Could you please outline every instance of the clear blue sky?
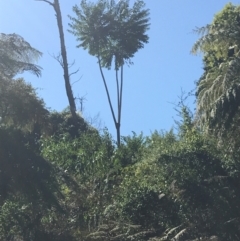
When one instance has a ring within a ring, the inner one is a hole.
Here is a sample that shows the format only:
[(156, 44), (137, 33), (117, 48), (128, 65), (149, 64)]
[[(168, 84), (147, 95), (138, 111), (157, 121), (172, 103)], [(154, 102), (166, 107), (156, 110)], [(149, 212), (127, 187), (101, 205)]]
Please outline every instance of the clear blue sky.
[[(177, 103), (182, 89), (187, 92), (194, 89), (194, 83), (202, 75), (202, 67), (201, 56), (194, 56), (190, 54), (191, 47), (199, 37), (191, 32), (196, 27), (201, 27), (212, 21), (214, 14), (221, 10), (228, 1), (222, 0), (145, 0), (146, 7), (150, 9), (151, 26), (148, 33), (150, 38), (149, 43), (132, 58), (135, 65), (125, 68), (123, 100), (122, 125), (122, 135), (129, 135), (133, 131), (140, 134), (141, 130), (146, 135), (155, 130), (169, 130), (174, 124), (174, 119), (177, 114), (172, 103)], [(38, 89), (38, 93), (45, 101), (47, 107), (60, 111), (68, 105), (65, 90), (62, 70), (58, 63), (50, 56), (53, 54), (57, 55), (60, 49), (59, 36), (53, 9), (47, 3), (31, 0), (1, 0), (0, 5), (0, 32), (7, 33), (16, 33), (20, 35), (34, 47), (44, 54), (38, 64), (43, 67), (42, 77), (39, 79), (29, 74), (24, 74), (25, 79)], [(59, 0), (61, 5), (69, 63), (76, 60), (72, 70), (80, 69), (77, 75), (72, 76), (72, 83), (81, 77), (80, 81), (73, 85), (74, 93), (76, 97), (86, 96), (86, 100), (84, 104), (84, 114), (86, 118), (93, 117), (99, 113), (101, 121), (115, 137), (115, 130), (96, 59), (83, 50), (75, 47), (77, 43), (72, 35), (66, 31), (69, 20), (67, 14), (73, 15), (72, 6), (81, 2), (76, 0)], [(114, 77), (114, 73), (106, 70), (112, 98), (116, 100), (116, 93)], [(194, 107), (193, 100), (188, 100), (189, 106)], [(236, 5), (239, 1), (231, 1)]]

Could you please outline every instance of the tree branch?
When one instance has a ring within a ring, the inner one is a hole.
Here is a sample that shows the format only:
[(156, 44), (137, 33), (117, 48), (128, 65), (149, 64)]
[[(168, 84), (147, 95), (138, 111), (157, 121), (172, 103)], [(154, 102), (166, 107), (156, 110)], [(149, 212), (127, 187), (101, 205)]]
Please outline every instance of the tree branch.
[(61, 66), (63, 68), (64, 68), (63, 63), (63, 62), (60, 52), (56, 57), (54, 54), (50, 54), (50, 56), (56, 60)]
[(108, 100), (110, 107), (113, 119), (116, 127), (117, 127), (117, 123), (116, 119), (112, 105), (110, 96), (106, 82), (102, 69), (101, 62), (100, 64), (100, 59), (99, 55), (97, 56), (98, 60), (99, 67), (101, 74), (104, 84), (108, 99)]
[[(74, 81), (71, 85), (72, 86), (76, 83), (80, 81), (82, 77), (82, 75), (78, 80)], [(74, 74), (73, 72), (72, 74)]]
[(45, 2), (49, 4), (54, 7), (54, 4), (51, 2), (47, 0), (34, 0), (36, 1), (40, 1)]
[(70, 64), (68, 64), (69, 69), (70, 68), (75, 64), (75, 60)]
[(119, 111), (118, 122), (120, 125), (121, 119), (121, 114), (122, 104), (122, 100), (123, 86), (123, 64), (121, 67), (121, 76), (120, 91), (120, 98)]
[(118, 124), (119, 122), (119, 113), (120, 105), (119, 90), (119, 85), (118, 74), (117, 63), (115, 59), (115, 67), (116, 77), (117, 91), (117, 97), (118, 111)]
[(77, 70), (69, 74), (69, 77), (79, 72), (80, 68), (77, 69)]

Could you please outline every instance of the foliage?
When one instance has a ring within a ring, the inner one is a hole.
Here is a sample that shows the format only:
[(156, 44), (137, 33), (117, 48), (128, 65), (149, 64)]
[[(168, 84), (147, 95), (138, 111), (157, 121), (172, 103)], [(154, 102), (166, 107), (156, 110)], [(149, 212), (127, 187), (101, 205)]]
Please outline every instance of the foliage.
[(213, 22), (205, 27), (195, 30), (202, 35), (198, 41), (194, 45), (192, 50), (193, 54), (200, 50), (204, 55), (204, 74), (198, 83), (197, 98), (197, 114), (202, 127), (206, 130), (219, 134), (220, 136), (224, 134), (229, 130), (236, 118), (238, 119), (239, 97), (239, 52), (239, 39), (240, 7), (228, 3), (222, 11), (215, 15)]
[(102, 137), (96, 132), (87, 132), (82, 134), (80, 138), (71, 139), (70, 135), (66, 133), (58, 137), (47, 138), (42, 140), (42, 153), (44, 157), (51, 161), (54, 161), (56, 165), (69, 172), (81, 174), (82, 176), (89, 177), (90, 173), (97, 178), (98, 177), (97, 172), (100, 175), (105, 173), (104, 169), (109, 170), (111, 163), (110, 158), (113, 153), (114, 149), (109, 134), (106, 132)]
[[(173, 138), (171, 132), (163, 136), (155, 133), (150, 141), (149, 152), (143, 157), (143, 161), (139, 162), (130, 168), (126, 169), (125, 177), (121, 186), (122, 191), (119, 197), (120, 209), (121, 215), (131, 221), (143, 227), (150, 227), (155, 228), (155, 235), (161, 235), (165, 230), (180, 226), (187, 229), (184, 238), (196, 238), (200, 235), (207, 234), (210, 236), (214, 234), (229, 240), (235, 240), (224, 223), (231, 219), (234, 215), (238, 216), (235, 202), (239, 197), (238, 190), (233, 188), (232, 184), (233, 180), (229, 178), (228, 174), (217, 154), (213, 143), (203, 139), (195, 130), (190, 130), (180, 142)], [(234, 236), (238, 233), (236, 228)], [(226, 187), (231, 188), (225, 191)], [(221, 213), (219, 210), (225, 210)]]
[(49, 118), (50, 128), (48, 135), (51, 135), (57, 137), (67, 133), (73, 138), (79, 137), (81, 134), (87, 131), (93, 131), (94, 133), (94, 129), (88, 125), (82, 117), (76, 113), (76, 117), (74, 118), (73, 118), (69, 109), (70, 108), (67, 108), (61, 112), (54, 111), (50, 113)]
[(6, 128), (0, 128), (1, 168), (0, 166), (1, 174), (1, 203), (3, 203), (8, 196), (15, 195), (24, 195), (29, 198), (32, 202), (40, 201), (38, 200), (41, 199), (49, 204), (51, 201), (57, 205), (56, 201), (53, 194), (51, 190), (54, 186), (55, 181), (51, 173), (53, 171), (53, 167), (45, 160), (30, 149), (27, 144), (24, 136), (20, 131), (12, 129)]
[(48, 111), (45, 107), (43, 100), (36, 96), (36, 92), (31, 85), (26, 83), (23, 79), (17, 79), (15, 80), (11, 79), (7, 79), (3, 77), (0, 82), (0, 109), (1, 125), (12, 126), (19, 128), (28, 130), (32, 130), (36, 124), (46, 124), (47, 121)]
[[(44, 227), (42, 222), (46, 217), (50, 217), (54, 215), (63, 216), (64, 210), (60, 202), (63, 198), (56, 175), (55, 168), (47, 161), (35, 153), (34, 147), (28, 145), (28, 138), (19, 130), (11, 128), (6, 128), (0, 127), (0, 151), (1, 155), (0, 160), (0, 177), (1, 181), (0, 192), (0, 200), (1, 204), (0, 215), (0, 238), (4, 240), (10, 240), (14, 239), (25, 240), (37, 240), (36, 237), (40, 236), (40, 232), (44, 232), (48, 230), (49, 225)], [(54, 228), (50, 231), (53, 232)], [(50, 240), (46, 238), (45, 240)]]
[(29, 139), (28, 141), (35, 145), (37, 140), (43, 131), (47, 126), (48, 111), (45, 107), (43, 100), (38, 97), (34, 88), (22, 79), (13, 79), (16, 75), (26, 71), (28, 71), (38, 76), (41, 76), (41, 69), (42, 68), (33, 63), (41, 56), (41, 52), (35, 49), (19, 35), (15, 34), (0, 34), (0, 127), (9, 127), (26, 131), (24, 136), (28, 135)]
[(89, 3), (85, 0), (80, 2), (80, 9), (77, 5), (72, 9), (78, 18), (70, 17), (72, 22), (70, 25), (71, 31), (77, 38), (80, 43), (77, 47), (82, 47), (89, 50), (89, 54), (100, 58), (102, 67), (111, 68), (113, 58), (115, 58), (115, 63), (114, 67), (117, 69), (124, 64), (125, 61), (129, 61), (139, 49), (143, 48), (144, 44), (148, 42), (148, 37), (145, 32), (149, 27), (148, 19), (149, 11), (143, 9), (144, 5), (144, 2), (139, 0), (135, 2), (132, 8), (129, 7), (129, 1), (118, 1), (117, 4), (114, 0), (110, 1), (101, 0), (96, 3)]
[(105, 203), (109, 196), (109, 185), (112, 185), (111, 181), (115, 172), (117, 171), (118, 165), (114, 163), (112, 157), (115, 149), (110, 136), (106, 131), (102, 136), (98, 132), (88, 132), (82, 133), (80, 137), (72, 139), (67, 133), (57, 137), (54, 137), (42, 140), (42, 155), (49, 160), (62, 171), (74, 177), (80, 187), (82, 196), (86, 200), (75, 205), (78, 210), (77, 218), (76, 222), (80, 222), (82, 226), (87, 228), (87, 225), (96, 227), (98, 220), (102, 214)]
[[(202, 135), (195, 127), (187, 110), (183, 108), (183, 121), (176, 136), (173, 132), (155, 132), (148, 137), (134, 135), (123, 138), (122, 145), (117, 149), (107, 131), (102, 134), (88, 128), (77, 135), (73, 135), (71, 131), (71, 124), (67, 121), (69, 113), (53, 113), (52, 121), (59, 124), (57, 130), (53, 136), (42, 136), (41, 143), (41, 157), (37, 156), (30, 146), (25, 145), (28, 136), (23, 136), (19, 130), (2, 129), (1, 153), (12, 152), (10, 156), (6, 154), (0, 160), (8, 160), (0, 170), (7, 170), (2, 175), (3, 183), (10, 184), (1, 188), (2, 208), (0, 214), (0, 232), (3, 238), (7, 239), (19, 237), (25, 240), (37, 240), (37, 236), (45, 240), (71, 240), (78, 239), (89, 240), (134, 240), (139, 241), (168, 240), (175, 239), (180, 240), (204, 238), (216, 236), (221, 237), (228, 241), (239, 239), (240, 193), (238, 187), (239, 180), (237, 160), (238, 154), (230, 155), (218, 148), (216, 142), (209, 137)], [(57, 207), (64, 209), (64, 215), (57, 211)], [(32, 222), (37, 225), (31, 227)], [(28, 176), (27, 180), (21, 177)], [(61, 236), (56, 235), (61, 232)]]
[(38, 76), (42, 75), (41, 74), (41, 69), (38, 65), (32, 64), (41, 56), (41, 52), (35, 49), (27, 42), (20, 36), (16, 34), (7, 34), (1, 33), (0, 36), (0, 76), (5, 77), (12, 78), (18, 74), (23, 72), (28, 71)]
[(124, 167), (135, 164), (137, 162), (141, 159), (144, 153), (146, 146), (146, 138), (144, 138), (142, 133), (139, 135), (133, 132), (133, 136), (130, 136), (122, 137), (122, 143), (120, 147), (118, 149), (115, 155), (116, 160), (118, 160), (118, 163), (122, 166), (120, 167)]

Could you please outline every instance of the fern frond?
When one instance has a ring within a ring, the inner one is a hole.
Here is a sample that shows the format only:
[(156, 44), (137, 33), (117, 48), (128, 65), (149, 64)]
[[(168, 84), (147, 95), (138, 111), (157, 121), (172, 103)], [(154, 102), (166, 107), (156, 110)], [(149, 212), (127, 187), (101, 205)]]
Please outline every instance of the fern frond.
[(174, 236), (175, 237), (170, 240), (172, 241), (179, 241), (182, 236), (187, 232), (187, 231), (186, 227), (185, 229), (181, 230), (179, 233)]

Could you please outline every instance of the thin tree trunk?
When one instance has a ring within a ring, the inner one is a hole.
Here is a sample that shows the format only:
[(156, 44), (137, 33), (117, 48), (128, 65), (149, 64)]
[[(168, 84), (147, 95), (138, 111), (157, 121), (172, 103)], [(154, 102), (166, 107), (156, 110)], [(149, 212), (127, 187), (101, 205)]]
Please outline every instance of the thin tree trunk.
[(64, 34), (63, 29), (61, 12), (58, 0), (54, 0), (54, 7), (56, 14), (57, 21), (59, 32), (60, 38), (61, 50), (63, 65), (64, 75), (65, 85), (67, 96), (69, 101), (70, 109), (72, 115), (75, 120), (76, 118), (76, 106), (75, 101), (72, 90), (70, 82), (70, 79), (68, 67), (67, 56), (65, 44)]
[[(120, 94), (119, 91), (119, 87), (117, 71), (116, 72), (117, 91), (118, 105), (118, 121), (117, 121), (112, 105), (110, 96), (107, 85), (102, 69), (99, 56), (98, 57), (98, 61), (99, 67), (104, 84), (107, 95), (108, 100), (111, 111), (115, 126), (117, 134), (117, 146), (119, 147), (121, 143), (120, 136), (121, 138), (120, 132), (120, 128), (121, 110), (122, 92), (122, 70), (121, 73), (121, 79)], [(120, 116), (119, 114), (120, 112)]]
[(76, 112), (76, 107), (75, 100), (70, 82), (70, 78), (68, 66), (67, 55), (66, 51), (64, 35), (62, 21), (62, 17), (59, 2), (58, 0), (54, 0), (54, 3), (49, 2), (51, 1), (45, 0), (39, 0), (37, 1), (41, 1), (49, 3), (54, 9), (56, 13), (57, 23), (59, 31), (60, 41), (61, 48), (62, 62), (62, 66), (64, 73), (65, 86), (66, 92), (68, 99), (71, 113), (73, 118), (76, 120), (77, 117)]
[[(120, 121), (121, 121), (120, 117), (121, 119), (121, 115), (120, 111), (121, 113), (120, 107), (121, 109), (121, 98), (119, 88), (119, 82), (118, 75), (117, 64), (115, 68), (116, 68), (115, 72), (116, 70), (116, 77), (117, 93), (117, 106), (118, 116), (118, 120), (116, 124), (117, 138), (117, 143), (119, 148), (120, 144), (121, 141), (120, 138), (121, 135), (120, 134), (120, 124), (121, 126)], [(121, 86), (120, 84), (120, 88), (121, 90)]]
[(117, 122), (114, 111), (112, 105), (110, 96), (106, 82), (102, 69), (101, 62), (100, 64), (100, 59), (98, 56), (98, 61), (99, 67), (101, 74), (104, 84), (107, 95), (108, 100), (111, 111), (115, 126), (116, 126)]
[(119, 89), (119, 84), (118, 75), (118, 71), (116, 68), (115, 72), (116, 70), (116, 78), (117, 92), (117, 107), (119, 111), (120, 103), (120, 101), (119, 92), (120, 94)]
[(121, 67), (121, 77), (120, 90), (120, 94), (119, 109), (118, 122), (120, 126), (121, 121), (121, 117), (122, 105), (122, 100), (123, 86), (123, 64)]
[(120, 128), (120, 123), (117, 123), (116, 127), (117, 135), (117, 142), (118, 148), (120, 146), (121, 142)]

